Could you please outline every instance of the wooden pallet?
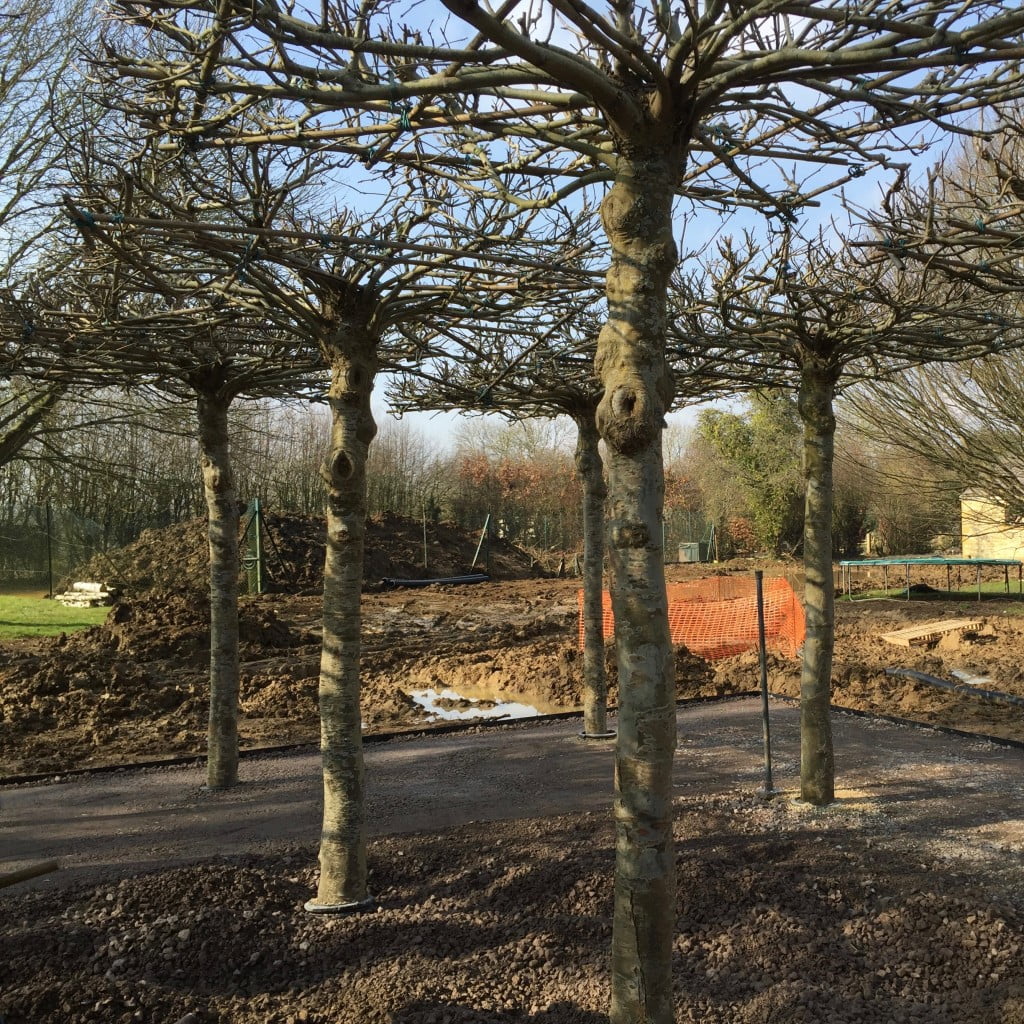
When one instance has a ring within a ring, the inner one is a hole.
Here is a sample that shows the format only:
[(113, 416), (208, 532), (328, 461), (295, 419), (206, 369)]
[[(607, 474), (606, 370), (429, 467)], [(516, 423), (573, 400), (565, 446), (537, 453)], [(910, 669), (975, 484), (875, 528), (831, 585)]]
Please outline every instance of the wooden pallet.
[(79, 581), (74, 583), (71, 590), (61, 594), (54, 595), (54, 600), (66, 606), (73, 607), (93, 607), (108, 606), (114, 603), (116, 595), (115, 588), (105, 583)]
[(976, 629), (980, 624), (977, 620), (967, 619), (948, 619), (924, 623), (880, 635), (882, 639), (890, 643), (906, 647), (925, 645), (937, 640), (944, 634), (958, 630)]

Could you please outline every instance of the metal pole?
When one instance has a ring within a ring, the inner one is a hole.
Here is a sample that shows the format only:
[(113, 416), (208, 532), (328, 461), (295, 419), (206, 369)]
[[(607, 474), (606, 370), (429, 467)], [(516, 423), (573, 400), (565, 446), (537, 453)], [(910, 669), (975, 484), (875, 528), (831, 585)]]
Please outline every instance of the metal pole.
[(471, 564), (471, 568), (475, 567), (485, 540), (488, 534), (489, 527), (491, 516), (489, 512), (485, 517), (485, 521), (474, 557)]
[(424, 559), (423, 566), (425, 570), (428, 568), (428, 544), (427, 515), (426, 506), (424, 503), (423, 510), (423, 551)]
[(46, 539), (48, 570), (48, 596), (51, 600), (54, 596), (53, 575), (52, 536), (52, 510), (51, 503), (48, 501), (46, 505)]
[(263, 562), (262, 539), (262, 514), (259, 499), (254, 498), (255, 532), (256, 583), (256, 590), (257, 594), (263, 594)]
[(245, 513), (247, 517), (244, 528), (240, 537), (239, 544), (241, 545), (250, 543), (248, 539), (249, 531), (252, 525), (254, 516), (254, 503), (250, 502), (246, 509)]
[(763, 589), (763, 570), (755, 570), (756, 597), (758, 625), (760, 668), (760, 686), (762, 702), (762, 722), (765, 778), (764, 791), (766, 796), (773, 795), (773, 790), (769, 712), (764, 612)]

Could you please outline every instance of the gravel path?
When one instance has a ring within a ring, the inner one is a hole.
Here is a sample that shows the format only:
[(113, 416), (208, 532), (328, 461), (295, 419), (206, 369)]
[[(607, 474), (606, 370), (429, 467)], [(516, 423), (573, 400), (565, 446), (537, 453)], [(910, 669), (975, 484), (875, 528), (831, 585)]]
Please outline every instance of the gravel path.
[[(319, 754), (309, 751), (244, 759), (240, 787), (213, 794), (204, 789), (205, 769), (197, 765), (97, 773), (56, 782), (0, 789), (0, 861), (12, 870), (31, 860), (60, 858), (63, 871), (34, 884), (49, 887), (82, 878), (189, 862), (209, 856), (271, 850), (278, 844), (316, 841), (321, 815)], [(452, 735), (398, 739), (366, 745), (368, 824), (371, 835), (444, 830), (469, 822), (527, 818), (610, 807), (612, 792), (612, 743), (579, 740), (579, 720), (483, 727)], [(852, 715), (835, 716), (839, 796), (877, 801), (877, 813), (905, 815), (934, 827), (949, 827), (956, 818), (988, 833), (1023, 815), (1020, 781), (1024, 776), (1024, 751)], [(760, 702), (748, 699), (692, 704), (680, 710), (675, 776), (679, 794), (756, 793), (764, 787)], [(799, 759), (798, 711), (790, 703), (772, 702), (773, 785), (792, 797), (798, 787)]]
[[(203, 793), (197, 767), (121, 772), (1, 790), (0, 863), (60, 856), (61, 871), (0, 892), (0, 1017), (8, 1024), (179, 1024), (596, 1024), (605, 1019), (613, 841), (610, 819), (611, 748), (578, 741), (576, 721), (380, 743), (367, 747), (371, 883), (380, 905), (374, 914), (327, 920), (301, 912), (315, 882), (318, 770), (313, 753), (245, 760), (243, 786), (227, 794)], [(797, 714), (790, 705), (772, 705), (777, 798), (763, 800), (759, 703), (745, 700), (682, 709), (677, 762), (678, 919), (675, 949), (676, 1015), (679, 1024), (1005, 1024), (1024, 1023), (1024, 752), (979, 741), (842, 715), (835, 718), (840, 800), (824, 811), (794, 803), (798, 753)]]

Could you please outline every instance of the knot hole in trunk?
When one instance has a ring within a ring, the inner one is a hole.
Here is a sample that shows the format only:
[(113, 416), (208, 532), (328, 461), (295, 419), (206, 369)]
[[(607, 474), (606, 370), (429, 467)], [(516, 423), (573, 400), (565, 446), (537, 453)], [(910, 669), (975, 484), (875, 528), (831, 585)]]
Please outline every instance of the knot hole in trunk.
[(611, 403), (613, 414), (617, 417), (621, 417), (625, 418), (631, 416), (638, 400), (634, 391), (629, 388), (618, 388), (613, 394)]
[(353, 462), (347, 453), (343, 450), (339, 450), (332, 455), (329, 465), (329, 474), (332, 480), (339, 481), (348, 480), (352, 475), (354, 470), (354, 466)]

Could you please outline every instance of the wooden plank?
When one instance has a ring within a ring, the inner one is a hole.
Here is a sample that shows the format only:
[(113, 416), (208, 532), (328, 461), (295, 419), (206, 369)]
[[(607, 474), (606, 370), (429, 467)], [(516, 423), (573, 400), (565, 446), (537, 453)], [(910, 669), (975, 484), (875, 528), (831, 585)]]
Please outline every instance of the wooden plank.
[(19, 882), (58, 870), (58, 862), (54, 859), (33, 864), (15, 871), (0, 873), (0, 888), (11, 886)]
[(949, 619), (924, 623), (880, 635), (881, 639), (890, 643), (906, 647), (923, 645), (939, 639), (943, 634), (959, 630), (976, 629), (980, 624), (977, 620), (967, 619)]

